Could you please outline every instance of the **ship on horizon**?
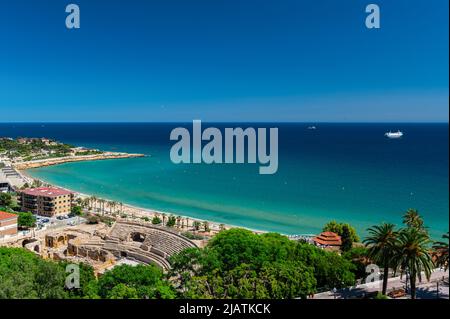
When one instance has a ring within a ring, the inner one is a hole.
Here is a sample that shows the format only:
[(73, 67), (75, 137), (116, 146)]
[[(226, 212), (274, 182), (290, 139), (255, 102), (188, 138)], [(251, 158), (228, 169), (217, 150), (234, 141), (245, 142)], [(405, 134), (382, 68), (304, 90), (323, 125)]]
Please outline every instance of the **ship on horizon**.
[(391, 139), (396, 139), (400, 138), (405, 134), (399, 130), (396, 132), (392, 132), (390, 131), (385, 133), (385, 136)]

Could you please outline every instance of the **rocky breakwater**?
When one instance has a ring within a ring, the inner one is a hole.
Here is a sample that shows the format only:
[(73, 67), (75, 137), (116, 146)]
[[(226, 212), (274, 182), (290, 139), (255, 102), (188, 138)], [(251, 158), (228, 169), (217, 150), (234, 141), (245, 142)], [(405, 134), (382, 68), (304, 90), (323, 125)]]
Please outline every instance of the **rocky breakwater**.
[(110, 152), (103, 152), (105, 153), (88, 155), (78, 156), (72, 156), (51, 158), (38, 160), (34, 160), (23, 162), (17, 162), (13, 164), (14, 168), (21, 170), (61, 164), (70, 162), (87, 161), (106, 160), (113, 159), (136, 158), (140, 157), (144, 157), (147, 155), (141, 154), (126, 153)]

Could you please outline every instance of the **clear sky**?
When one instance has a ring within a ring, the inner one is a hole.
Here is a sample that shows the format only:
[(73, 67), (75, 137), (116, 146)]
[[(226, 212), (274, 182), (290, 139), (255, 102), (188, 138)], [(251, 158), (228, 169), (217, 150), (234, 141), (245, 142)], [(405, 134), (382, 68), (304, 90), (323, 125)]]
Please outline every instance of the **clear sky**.
[[(449, 52), (448, 31), (448, 0), (150, 0), (0, 0), (0, 122), (19, 121), (190, 121), (197, 119), (213, 121), (448, 121)], [(381, 30), (370, 30), (365, 27), (365, 6), (375, 2), (381, 7)], [(81, 30), (68, 30), (65, 26), (65, 6), (70, 3), (79, 4), (81, 11)]]

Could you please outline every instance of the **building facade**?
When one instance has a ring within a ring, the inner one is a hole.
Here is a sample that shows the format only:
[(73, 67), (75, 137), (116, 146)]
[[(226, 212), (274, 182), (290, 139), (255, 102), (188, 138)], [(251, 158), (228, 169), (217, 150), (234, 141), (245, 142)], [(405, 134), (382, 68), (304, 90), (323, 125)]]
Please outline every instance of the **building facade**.
[(18, 215), (13, 214), (1, 211), (0, 212), (0, 239), (10, 237), (18, 234)]
[(7, 193), (7, 192), (11, 192), (13, 190), (11, 186), (8, 182), (3, 180), (0, 177), (0, 192)]
[(69, 214), (71, 210), (74, 193), (60, 188), (50, 187), (42, 187), (38, 188), (33, 188), (24, 190), (19, 193), (18, 200), (22, 210), (26, 212), (28, 211), (41, 216), (51, 217), (58, 215)]

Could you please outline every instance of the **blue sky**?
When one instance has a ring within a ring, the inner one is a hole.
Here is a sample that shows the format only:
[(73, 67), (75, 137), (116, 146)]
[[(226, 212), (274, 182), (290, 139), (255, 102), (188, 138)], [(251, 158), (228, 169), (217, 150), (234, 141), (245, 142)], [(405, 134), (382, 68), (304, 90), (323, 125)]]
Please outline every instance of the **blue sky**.
[[(57, 121), (189, 121), (196, 119), (211, 121), (435, 121), (448, 121), (449, 52), (448, 33), (448, 0), (364, 0), (150, 0), (71, 0), (81, 8), (81, 30), (68, 30), (65, 26), (65, 7), (71, 1), (51, 0), (1, 0), (0, 5), (0, 122), (19, 121), (53, 122)], [(370, 30), (365, 27), (365, 5), (376, 2), (381, 7), (381, 30)]]

